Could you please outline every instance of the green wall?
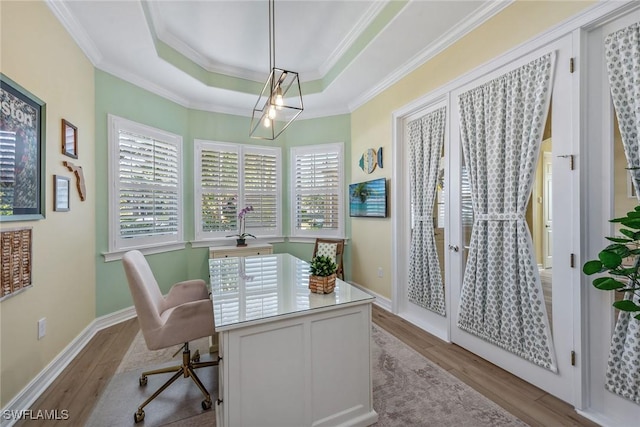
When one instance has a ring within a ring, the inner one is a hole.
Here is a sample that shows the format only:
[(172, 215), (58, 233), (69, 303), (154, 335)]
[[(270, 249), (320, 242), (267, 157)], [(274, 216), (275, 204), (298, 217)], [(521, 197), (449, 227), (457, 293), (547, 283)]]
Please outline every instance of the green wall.
[[(248, 134), (250, 118), (188, 109), (97, 69), (95, 73), (96, 182), (96, 316), (102, 316), (131, 306), (132, 302), (123, 269), (120, 261), (105, 262), (102, 254), (108, 251), (108, 182), (107, 115), (111, 114), (183, 136), (183, 154), (185, 183), (183, 188), (185, 241), (190, 242), (194, 235), (193, 139), (200, 139), (257, 145), (277, 145), (283, 147), (283, 229), (285, 236), (289, 229), (289, 163), (288, 148), (294, 146), (338, 142), (344, 142), (345, 168), (345, 189), (351, 175), (350, 142), (350, 115), (342, 115), (294, 122), (276, 141), (262, 141), (249, 138)], [(208, 279), (207, 248), (192, 248), (188, 242), (185, 249), (146, 256), (162, 290), (166, 292), (173, 283), (190, 278)], [(279, 253), (287, 252), (306, 260), (311, 258), (313, 243), (274, 243), (274, 252)], [(350, 253), (348, 245), (345, 252), (345, 272), (348, 279), (350, 272)], [(350, 219), (346, 216), (346, 235), (350, 236)]]
[[(345, 235), (350, 238), (351, 234), (351, 221), (348, 215), (346, 196), (348, 187), (351, 177), (351, 119), (349, 114), (299, 121), (291, 124), (284, 134), (283, 159), (285, 172), (284, 181), (284, 199), (287, 209), (284, 213), (283, 224), (286, 235), (290, 227), (289, 202), (289, 166), (290, 160), (288, 148), (296, 146), (343, 142), (345, 207)], [(310, 260), (313, 252), (313, 244), (286, 242), (288, 243), (274, 245), (276, 252), (286, 252), (304, 260)], [(345, 247), (344, 260), (345, 279), (349, 280), (351, 276), (351, 247), (348, 241)]]

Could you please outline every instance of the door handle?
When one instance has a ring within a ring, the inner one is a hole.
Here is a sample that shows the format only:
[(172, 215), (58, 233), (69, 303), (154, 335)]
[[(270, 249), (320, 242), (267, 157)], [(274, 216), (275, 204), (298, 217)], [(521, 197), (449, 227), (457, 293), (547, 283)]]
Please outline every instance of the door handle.
[(459, 251), (459, 247), (456, 245), (448, 245), (449, 250), (454, 251), (452, 252), (457, 252)]

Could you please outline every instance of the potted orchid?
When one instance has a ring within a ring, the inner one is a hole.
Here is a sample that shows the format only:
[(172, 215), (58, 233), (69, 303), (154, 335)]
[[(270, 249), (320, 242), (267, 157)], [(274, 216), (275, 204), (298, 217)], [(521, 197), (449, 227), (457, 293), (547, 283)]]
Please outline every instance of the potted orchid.
[(254, 210), (253, 206), (249, 205), (241, 210), (238, 214), (238, 218), (239, 230), (238, 234), (231, 235), (226, 237), (237, 237), (236, 241), (238, 247), (247, 246), (246, 241), (246, 237), (251, 237), (256, 238), (255, 236), (249, 233), (245, 232), (245, 217), (247, 213)]

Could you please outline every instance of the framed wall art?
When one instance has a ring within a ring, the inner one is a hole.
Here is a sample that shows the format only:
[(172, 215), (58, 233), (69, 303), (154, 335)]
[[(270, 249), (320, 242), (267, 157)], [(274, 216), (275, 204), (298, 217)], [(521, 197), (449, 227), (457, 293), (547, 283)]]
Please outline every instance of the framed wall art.
[(65, 212), (70, 210), (70, 178), (58, 175), (54, 175), (54, 211), (61, 212)]
[(36, 220), (44, 218), (45, 184), (45, 143), (46, 103), (0, 72), (0, 222), (11, 221)]
[(62, 133), (61, 137), (62, 147), (62, 154), (72, 158), (77, 159), (78, 157), (78, 132), (77, 127), (70, 123), (66, 120), (62, 118)]

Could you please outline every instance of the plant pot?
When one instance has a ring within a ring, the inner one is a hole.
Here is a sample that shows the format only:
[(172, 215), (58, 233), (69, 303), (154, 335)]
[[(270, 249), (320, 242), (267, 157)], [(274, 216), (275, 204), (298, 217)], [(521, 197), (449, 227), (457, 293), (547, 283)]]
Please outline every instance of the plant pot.
[(336, 277), (335, 273), (329, 276), (319, 276), (309, 275), (309, 288), (312, 292), (322, 294), (327, 294), (333, 292), (335, 287)]
[(247, 246), (246, 241), (243, 237), (242, 239), (238, 238), (240, 239), (236, 239), (237, 245), (235, 246), (239, 247), (243, 247)]

